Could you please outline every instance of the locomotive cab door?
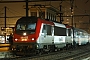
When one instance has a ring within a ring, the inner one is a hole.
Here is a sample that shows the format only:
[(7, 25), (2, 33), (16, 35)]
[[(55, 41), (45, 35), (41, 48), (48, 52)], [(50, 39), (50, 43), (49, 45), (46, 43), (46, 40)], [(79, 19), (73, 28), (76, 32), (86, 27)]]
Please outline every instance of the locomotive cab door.
[(54, 35), (53, 26), (52, 25), (42, 24), (41, 33), (40, 32), (40, 37), (39, 41), (42, 46), (42, 47), (47, 46), (48, 49), (48, 45), (51, 45), (52, 44), (54, 40), (53, 41), (54, 38), (53, 33)]

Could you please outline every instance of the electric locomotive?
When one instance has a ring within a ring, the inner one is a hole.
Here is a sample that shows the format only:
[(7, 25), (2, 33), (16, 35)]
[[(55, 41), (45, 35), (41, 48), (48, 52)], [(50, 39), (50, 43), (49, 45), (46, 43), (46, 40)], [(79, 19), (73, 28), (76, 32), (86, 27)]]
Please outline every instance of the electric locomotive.
[(12, 50), (18, 52), (22, 51), (23, 52), (30, 52), (34, 51), (34, 52), (49, 51), (55, 51), (56, 48), (57, 50), (64, 47), (68, 46), (70, 45), (71, 47), (73, 43), (72, 36), (72, 29), (70, 27), (66, 27), (66, 25), (54, 22), (48, 21), (32, 16), (30, 17), (23, 17), (19, 19), (16, 23), (14, 35), (13, 44)]
[[(60, 22), (56, 22), (57, 18), (56, 20), (56, 16), (57, 10), (55, 8), (47, 7), (45, 9), (45, 5), (44, 7), (42, 6), (43, 7), (39, 6), (41, 7), (37, 6), (34, 6), (33, 8), (32, 6), (30, 12), (32, 12), (33, 12), (33, 10), (37, 11), (33, 13), (35, 13), (36, 16), (37, 14), (37, 17), (33, 16), (32, 17), (33, 14), (31, 13), (31, 15), (31, 16), (25, 17), (21, 17), (21, 18), (17, 20), (15, 27), (15, 30), (13, 34), (14, 35), (13, 42), (12, 50), (15, 54), (19, 54), (16, 52), (18, 52), (23, 55), (22, 53), (24, 53), (24, 55), (27, 54), (33, 53), (37, 54), (35, 53), (40, 53), (40, 54), (44, 52), (50, 52), (54, 51), (59, 50), (62, 48), (66, 48), (75, 46), (76, 45), (80, 45), (87, 44), (88, 42), (88, 33), (80, 29), (75, 28), (65, 24), (61, 24)], [(40, 12), (36, 10), (35, 9), (34, 7), (43, 9), (39, 11), (42, 11)], [(41, 18), (40, 19), (41, 15), (42, 15), (44, 16), (41, 16), (45, 18)], [(39, 14), (42, 13), (43, 10), (43, 14)]]

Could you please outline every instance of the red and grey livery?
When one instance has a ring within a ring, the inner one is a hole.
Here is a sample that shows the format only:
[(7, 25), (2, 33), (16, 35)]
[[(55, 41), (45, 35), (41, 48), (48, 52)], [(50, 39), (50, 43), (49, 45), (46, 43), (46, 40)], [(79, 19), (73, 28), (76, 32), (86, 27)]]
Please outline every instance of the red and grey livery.
[[(88, 38), (87, 34), (88, 36), (87, 32), (80, 30), (82, 29), (79, 29), (73, 28), (68, 25), (62, 24), (55, 22), (50, 21), (42, 19), (32, 16), (30, 17), (23, 17), (19, 19), (16, 23), (15, 29), (14, 33), (13, 44), (12, 50), (15, 51), (25, 51), (26, 49), (26, 52), (37, 51), (54, 51), (55, 49), (59, 50), (58, 49), (70, 46), (76, 45), (76, 44), (80, 45), (88, 43), (88, 39), (86, 38)], [(82, 34), (80, 34), (78, 37), (78, 33), (81, 33), (82, 33)], [(74, 44), (73, 41), (77, 43)], [(85, 35), (83, 35), (83, 33), (84, 32)], [(83, 36), (81, 39), (81, 35)], [(84, 39), (83, 40), (83, 41), (80, 40)]]

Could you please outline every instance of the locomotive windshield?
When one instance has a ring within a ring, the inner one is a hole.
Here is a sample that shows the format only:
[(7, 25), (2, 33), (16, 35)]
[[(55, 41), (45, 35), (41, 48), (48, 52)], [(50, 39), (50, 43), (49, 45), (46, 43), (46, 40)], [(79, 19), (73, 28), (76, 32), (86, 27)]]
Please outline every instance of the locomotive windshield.
[(30, 23), (28, 24), (17, 24), (16, 29), (17, 30), (35, 30), (36, 24), (37, 23)]
[(27, 34), (35, 33), (36, 26), (37, 20), (37, 18), (35, 17), (31, 17), (25, 18), (27, 17), (23, 17), (19, 19), (16, 24), (16, 33), (19, 34), (25, 32), (29, 33)]

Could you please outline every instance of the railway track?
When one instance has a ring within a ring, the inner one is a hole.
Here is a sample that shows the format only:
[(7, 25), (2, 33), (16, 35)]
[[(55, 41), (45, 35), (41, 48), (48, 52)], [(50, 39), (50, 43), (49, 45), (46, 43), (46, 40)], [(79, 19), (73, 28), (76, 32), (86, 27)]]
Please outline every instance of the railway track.
[(81, 60), (90, 56), (90, 44), (85, 46), (80, 46), (74, 49), (65, 50), (51, 53), (39, 55), (32, 56), (28, 57), (24, 56), (19, 56), (18, 58), (18, 56), (7, 58), (2, 58), (2, 60), (6, 60), (4, 59), (9, 60)]
[(90, 57), (90, 48), (88, 49), (87, 47), (86, 50), (82, 48), (83, 49), (80, 49), (76, 51), (73, 52), (75, 53), (70, 53), (72, 54), (65, 57), (59, 58), (61, 59), (57, 58), (60, 60), (80, 60), (84, 59), (88, 57)]

